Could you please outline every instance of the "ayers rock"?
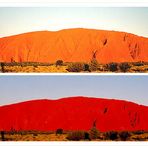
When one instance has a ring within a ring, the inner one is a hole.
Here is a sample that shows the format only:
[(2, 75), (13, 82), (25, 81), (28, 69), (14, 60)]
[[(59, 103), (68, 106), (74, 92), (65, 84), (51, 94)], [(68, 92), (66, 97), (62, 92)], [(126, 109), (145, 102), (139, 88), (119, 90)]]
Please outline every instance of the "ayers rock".
[(0, 108), (0, 130), (9, 130), (13, 129), (18, 130), (37, 130), (42, 131), (55, 130), (59, 128), (66, 130), (90, 130), (95, 122), (97, 128), (101, 131), (118, 130), (127, 130), (131, 131), (138, 130), (148, 130), (148, 106), (139, 105), (134, 103), (120, 100), (108, 99), (95, 98), (79, 97), (70, 97), (68, 98), (64, 98), (57, 100), (37, 100), (24, 102), (10, 105), (2, 106)]
[(88, 29), (77, 28), (75, 29), (67, 29), (53, 32), (49, 31), (42, 31), (27, 33), (22, 34), (8, 37), (0, 38), (0, 62), (50, 62), (48, 63), (55, 62), (58, 60), (62, 60), (65, 62), (90, 62), (91, 58), (96, 58), (100, 63), (119, 62), (130, 62), (143, 61), (148, 62), (148, 38), (146, 38), (131, 34), (123, 32)]

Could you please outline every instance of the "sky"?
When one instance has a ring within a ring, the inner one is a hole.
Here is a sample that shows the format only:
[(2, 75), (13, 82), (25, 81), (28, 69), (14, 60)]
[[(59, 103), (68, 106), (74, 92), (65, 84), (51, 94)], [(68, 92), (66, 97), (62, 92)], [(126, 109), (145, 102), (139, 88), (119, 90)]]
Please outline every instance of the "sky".
[(0, 77), (0, 106), (3, 105), (15, 103), (29, 100), (40, 99), (57, 99), (65, 97), (76, 96), (86, 96), (90, 97), (109, 98), (120, 99), (130, 101), (148, 106), (148, 97), (147, 93), (148, 83), (148, 76), (137, 75), (137, 76), (131, 75), (133, 76), (115, 75), (117, 76), (109, 75), (104, 76), (102, 75), (99, 76), (95, 75), (84, 76), (82, 75), (46, 75), (32, 75), (28, 76), (18, 75), (8, 76), (4, 75)]
[(122, 31), (132, 33), (141, 36), (148, 37), (148, 28), (147, 30), (148, 22), (148, 7), (0, 7), (0, 37), (3, 37), (28, 32), (44, 30), (55, 31), (67, 28), (88, 28), (108, 30)]

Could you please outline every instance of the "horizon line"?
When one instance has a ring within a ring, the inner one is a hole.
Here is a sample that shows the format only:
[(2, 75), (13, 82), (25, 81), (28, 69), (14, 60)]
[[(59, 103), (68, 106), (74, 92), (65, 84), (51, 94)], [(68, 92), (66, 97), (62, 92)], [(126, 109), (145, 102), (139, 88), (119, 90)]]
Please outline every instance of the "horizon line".
[(54, 29), (48, 30), (36, 30), (24, 32), (15, 34), (8, 35), (4, 36), (0, 36), (0, 39), (5, 38), (16, 36), (21, 35), (32, 33), (43, 32), (54, 32), (52, 33), (57, 32), (58, 32), (66, 30), (72, 30), (79, 29), (92, 30), (103, 31), (112, 32), (125, 33), (137, 36), (139, 37), (148, 38), (147, 36), (145, 36), (137, 34), (130, 32), (123, 31), (119, 30), (103, 29), (96, 28), (82, 27), (72, 27), (68, 28), (55, 29), (54, 31)]
[(49, 101), (55, 101), (65, 99), (70, 99), (75, 98), (76, 100), (76, 98), (91, 99), (100, 99), (109, 100), (120, 101), (128, 103), (133, 103), (141, 106), (145, 106), (148, 107), (148, 105), (146, 105), (136, 102), (120, 98), (112, 98), (106, 97), (108, 98), (103, 97), (91, 96), (85, 96), (81, 95), (83, 96), (79, 95), (81, 96), (68, 96), (57, 98), (47, 98), (49, 97), (45, 98), (32, 98), (28, 100), (24, 101), (20, 101), (12, 103), (0, 105), (0, 107), (8, 106), (22, 103), (36, 101), (46, 101), (44, 100)]

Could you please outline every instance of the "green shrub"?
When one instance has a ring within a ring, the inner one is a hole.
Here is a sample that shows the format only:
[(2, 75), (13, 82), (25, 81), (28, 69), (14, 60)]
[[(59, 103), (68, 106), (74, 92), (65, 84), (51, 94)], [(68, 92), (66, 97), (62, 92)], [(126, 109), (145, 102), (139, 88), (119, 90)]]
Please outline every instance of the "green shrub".
[(4, 73), (5, 71), (4, 65), (5, 67), (5, 65), (2, 61), (1, 63), (1, 72)]
[(142, 130), (136, 130), (138, 131), (134, 131), (133, 133), (138, 135), (143, 134), (144, 134), (144, 131)]
[(84, 64), (79, 62), (75, 62), (77, 63), (72, 63), (68, 64), (68, 66), (67, 70), (70, 72), (80, 72), (84, 70)]
[(113, 72), (118, 71), (118, 64), (116, 63), (112, 63), (114, 62), (107, 64), (106, 66), (108, 70)]
[(89, 71), (90, 73), (89, 64), (84, 64), (84, 71)]
[(144, 66), (146, 64), (144, 62), (140, 61), (138, 62), (131, 63), (134, 65), (132, 66)]
[(89, 65), (90, 69), (90, 71), (97, 71), (98, 69), (99, 64), (97, 60), (96, 59), (92, 59)]
[(99, 132), (96, 127), (93, 127), (90, 131), (90, 139), (97, 139), (99, 135)]
[(85, 138), (85, 133), (82, 131), (72, 131), (74, 132), (70, 132), (67, 137), (68, 140), (77, 141), (84, 140)]
[(56, 66), (62, 66), (63, 65), (63, 61), (61, 60), (57, 60), (56, 62)]
[(129, 138), (130, 134), (130, 133), (126, 131), (123, 131), (119, 133), (119, 137), (120, 137), (122, 141), (125, 141)]
[(126, 72), (132, 67), (128, 64), (130, 63), (125, 62), (120, 64), (119, 65), (120, 71), (122, 72)]
[(84, 132), (84, 139), (87, 140), (92, 140), (90, 138), (90, 134), (88, 132)]
[(3, 131), (1, 131), (1, 140), (4, 141), (5, 141), (5, 132)]
[(57, 129), (56, 131), (56, 135), (59, 134), (63, 134), (63, 129)]
[(118, 133), (115, 131), (108, 131), (110, 132), (106, 132), (104, 135), (106, 140), (116, 140), (118, 137)]

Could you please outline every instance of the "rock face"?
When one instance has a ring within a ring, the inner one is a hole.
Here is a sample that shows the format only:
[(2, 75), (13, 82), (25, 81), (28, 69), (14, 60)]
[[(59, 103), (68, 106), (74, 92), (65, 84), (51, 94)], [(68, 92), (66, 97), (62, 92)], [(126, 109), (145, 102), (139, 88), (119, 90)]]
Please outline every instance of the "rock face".
[(109, 31), (98, 30), (77, 28), (78, 29), (67, 29), (59, 31), (54, 32), (44, 31), (35, 32), (22, 34), (9, 37), (0, 38), (0, 62), (55, 62), (58, 60), (62, 60), (65, 62), (89, 62), (92, 58), (96, 58), (100, 63), (119, 62), (129, 62), (144, 61), (148, 61), (148, 38), (146, 38), (127, 33), (123, 32)]
[(95, 98), (79, 97), (71, 97), (69, 98), (64, 98), (57, 100), (37, 100), (24, 102), (10, 105), (2, 106), (0, 108), (0, 130), (6, 130), (8, 131), (12, 129), (19, 130), (35, 130), (42, 131), (55, 130), (59, 128), (66, 130), (90, 130), (95, 123), (97, 128), (97, 129), (101, 131), (118, 130), (127, 130), (131, 131), (136, 130), (148, 130), (148, 107), (140, 105), (130, 102), (120, 100), (108, 99)]

